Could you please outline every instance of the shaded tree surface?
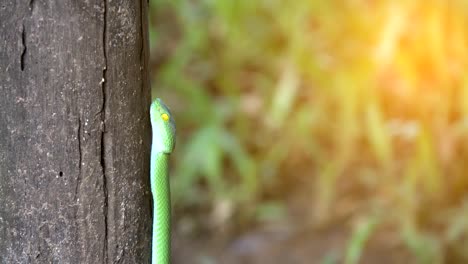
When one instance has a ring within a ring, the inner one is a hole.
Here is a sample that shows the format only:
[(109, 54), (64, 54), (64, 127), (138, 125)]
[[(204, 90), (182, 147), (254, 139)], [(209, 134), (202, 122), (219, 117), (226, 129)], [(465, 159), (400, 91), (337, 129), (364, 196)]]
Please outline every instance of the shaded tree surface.
[(147, 1), (94, 0), (84, 1), (64, 0), (28, 1), (4, 0), (0, 5), (0, 242), (0, 263), (147, 263), (150, 256), (151, 215), (149, 184), (150, 127), (148, 113), (150, 98), (150, 91), (147, 70)]

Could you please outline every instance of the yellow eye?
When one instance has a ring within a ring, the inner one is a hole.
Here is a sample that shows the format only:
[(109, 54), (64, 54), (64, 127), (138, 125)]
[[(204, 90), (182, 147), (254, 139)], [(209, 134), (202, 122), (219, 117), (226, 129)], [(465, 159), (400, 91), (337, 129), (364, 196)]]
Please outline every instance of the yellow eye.
[(165, 113), (164, 112), (161, 116), (161, 117), (164, 121), (168, 121), (169, 119), (169, 115)]

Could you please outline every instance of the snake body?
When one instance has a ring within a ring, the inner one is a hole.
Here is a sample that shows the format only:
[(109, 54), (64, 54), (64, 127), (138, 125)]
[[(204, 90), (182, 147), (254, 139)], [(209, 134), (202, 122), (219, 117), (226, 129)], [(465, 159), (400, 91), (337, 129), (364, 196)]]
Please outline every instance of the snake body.
[(150, 117), (152, 129), (152, 139), (150, 169), (150, 182), (153, 201), (153, 220), (152, 243), (152, 264), (166, 264), (170, 263), (170, 250), (171, 214), (170, 195), (168, 166), (169, 156), (175, 146), (175, 133), (176, 129), (174, 120), (167, 106), (158, 98), (151, 103), (150, 110)]

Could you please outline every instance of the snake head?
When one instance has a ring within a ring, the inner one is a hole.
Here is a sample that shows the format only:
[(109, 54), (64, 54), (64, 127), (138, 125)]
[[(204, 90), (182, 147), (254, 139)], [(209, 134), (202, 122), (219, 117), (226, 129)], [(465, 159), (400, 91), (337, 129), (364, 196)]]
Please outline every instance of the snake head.
[(157, 99), (153, 101), (150, 107), (150, 116), (153, 134), (152, 141), (153, 148), (157, 151), (162, 152), (167, 154), (171, 153), (174, 149), (175, 145), (175, 137), (176, 131), (175, 122), (173, 117), (168, 107), (163, 103), (161, 99), (157, 98)]

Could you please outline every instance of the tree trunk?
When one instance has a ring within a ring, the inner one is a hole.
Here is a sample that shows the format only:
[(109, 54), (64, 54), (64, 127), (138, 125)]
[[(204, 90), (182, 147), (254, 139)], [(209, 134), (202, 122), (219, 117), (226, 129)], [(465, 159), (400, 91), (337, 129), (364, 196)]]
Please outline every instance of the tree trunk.
[(65, 0), (3, 0), (0, 4), (0, 263), (148, 263), (150, 256), (151, 214), (149, 184), (149, 164), (150, 136), (149, 115), (150, 91), (148, 79), (147, 16), (147, 0), (91, 0), (87, 1)]

